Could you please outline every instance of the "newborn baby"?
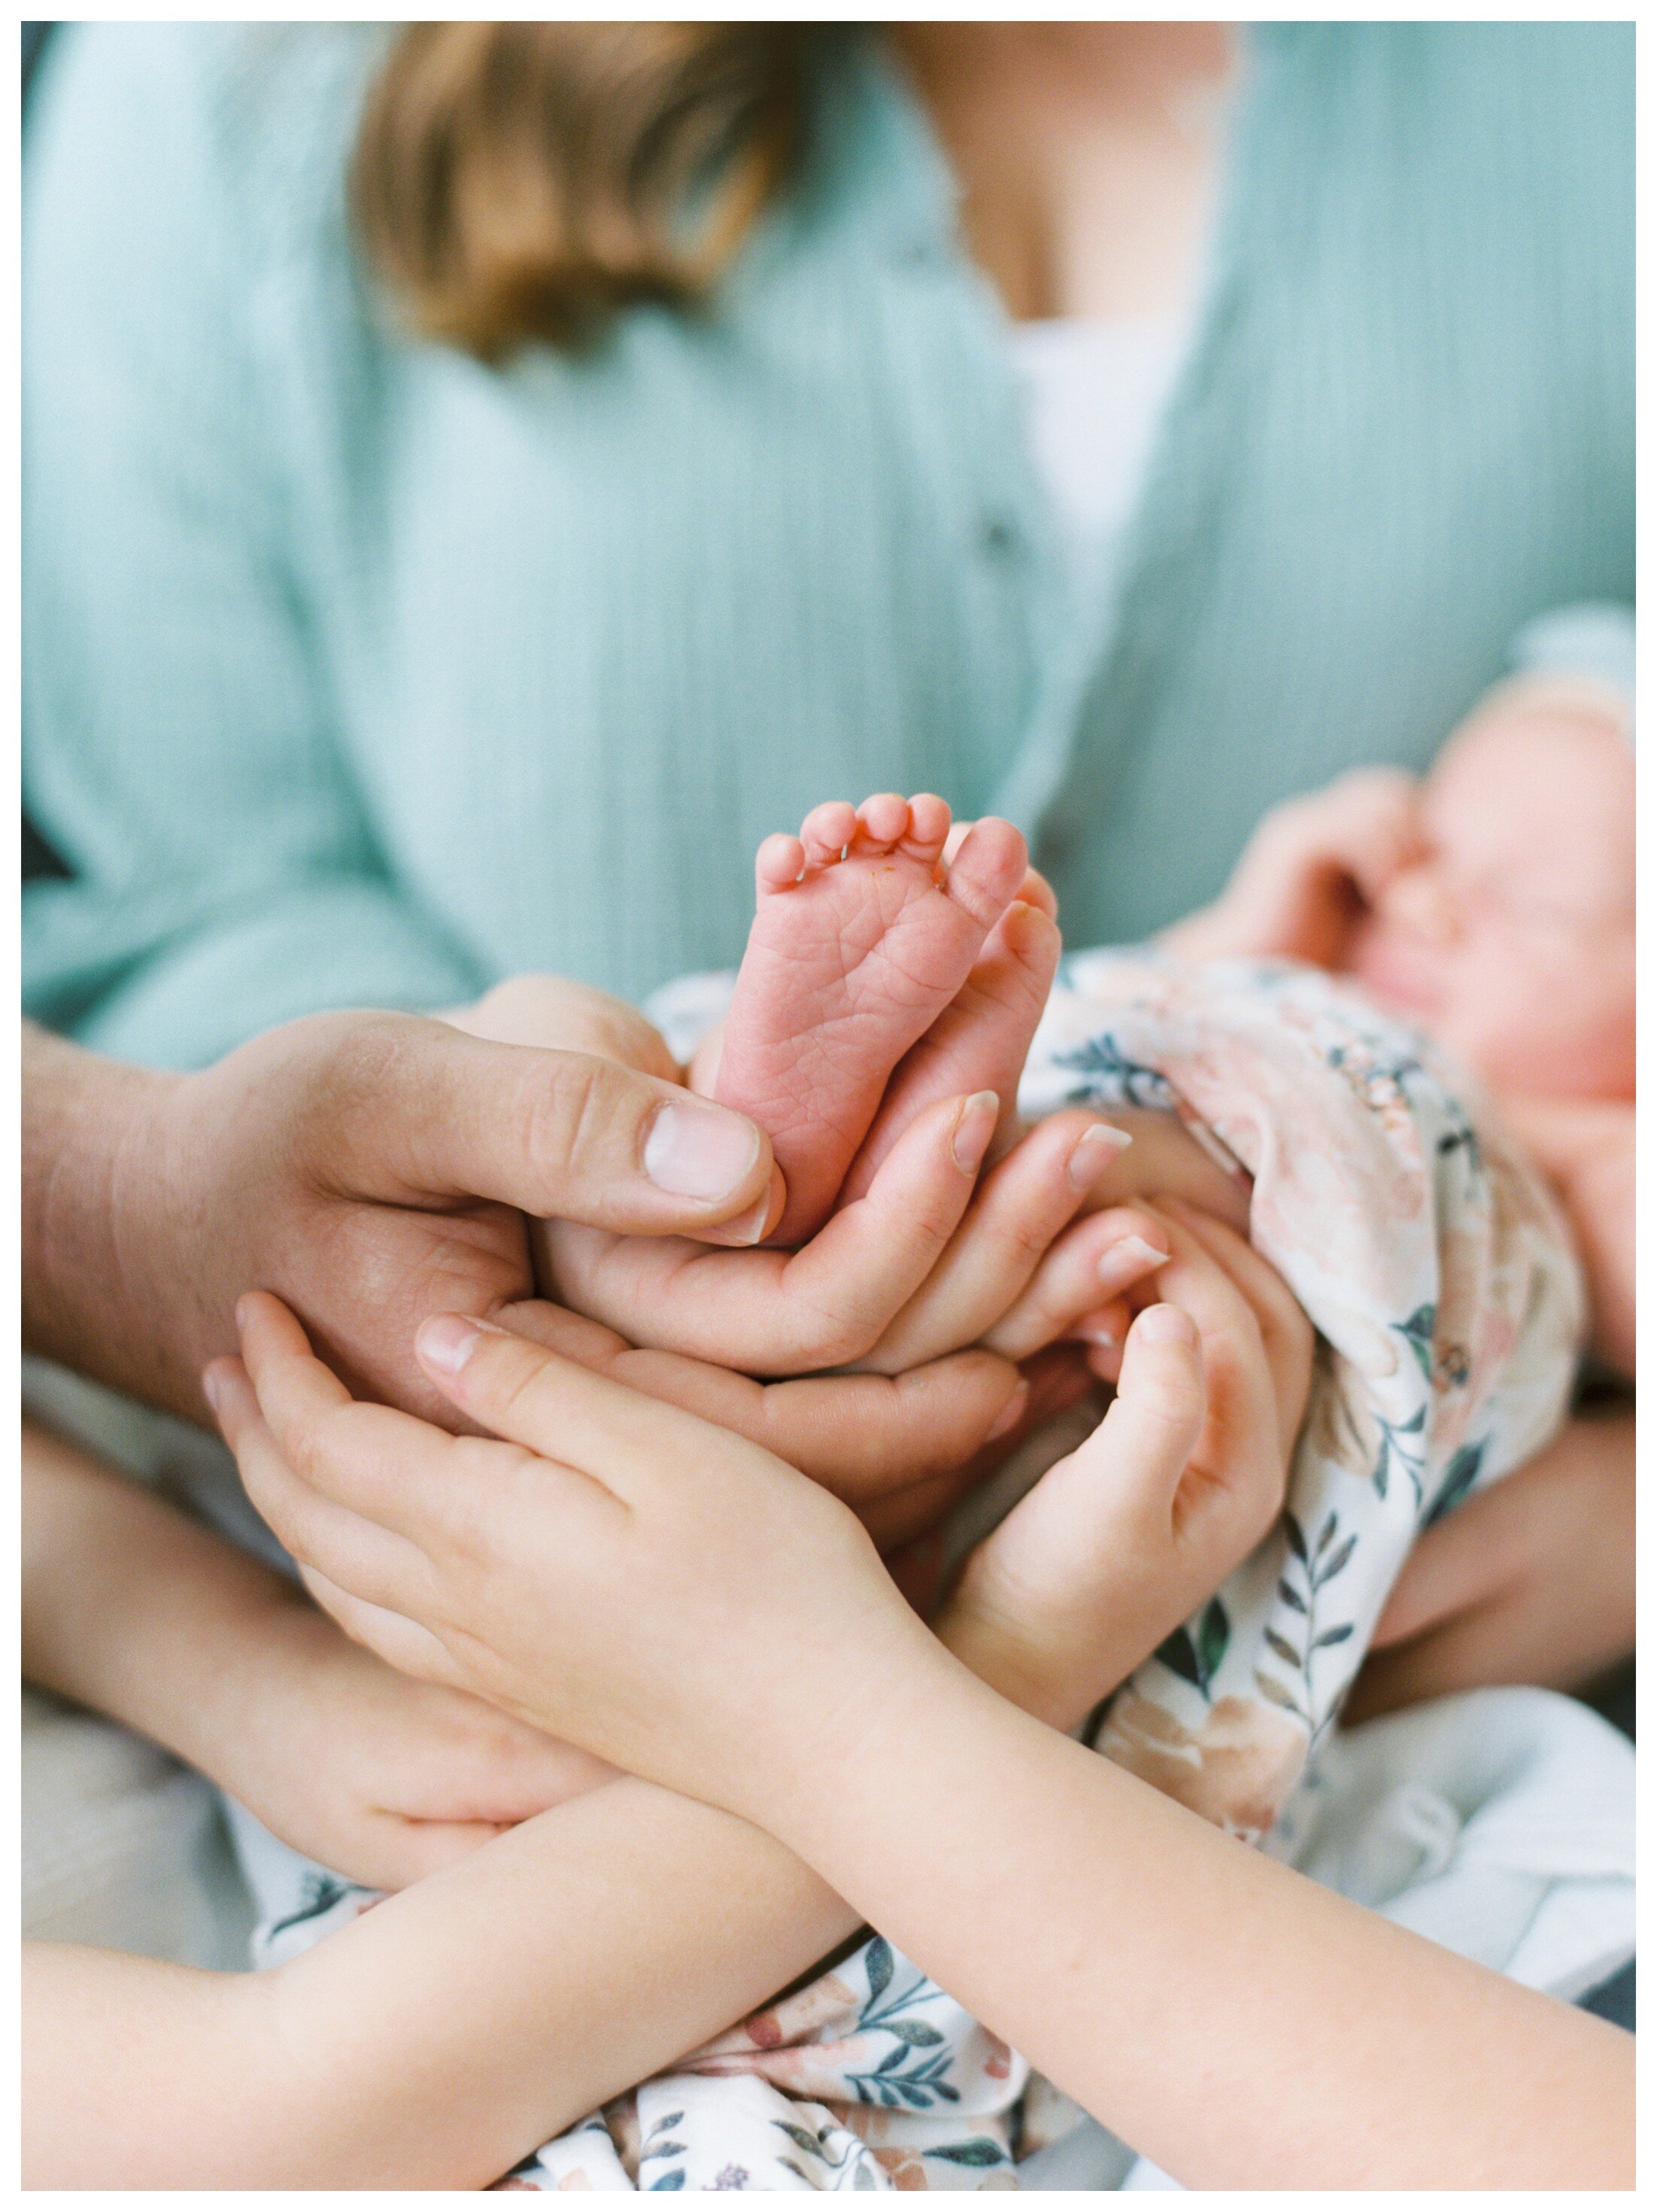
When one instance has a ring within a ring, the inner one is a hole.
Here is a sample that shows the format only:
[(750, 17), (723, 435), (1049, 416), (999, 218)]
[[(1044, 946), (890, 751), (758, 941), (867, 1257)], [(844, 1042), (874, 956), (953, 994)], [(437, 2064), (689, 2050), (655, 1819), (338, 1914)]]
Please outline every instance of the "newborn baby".
[(1392, 770), (1362, 770), (1278, 810), (1262, 822), (1219, 902), (1167, 934), (1163, 943), (1183, 957), (1273, 956), (1305, 960), (1352, 977), (1377, 1004), (1431, 1036), (1491, 1088), (1507, 1121), (1552, 1181), (1571, 1221), (1589, 1281), (1596, 1352), (1610, 1366), (1631, 1376), (1634, 1358), (1635, 773), (1628, 708), (1610, 689), (1553, 676), (1530, 676), (1500, 687), (1454, 735), (1423, 784)]

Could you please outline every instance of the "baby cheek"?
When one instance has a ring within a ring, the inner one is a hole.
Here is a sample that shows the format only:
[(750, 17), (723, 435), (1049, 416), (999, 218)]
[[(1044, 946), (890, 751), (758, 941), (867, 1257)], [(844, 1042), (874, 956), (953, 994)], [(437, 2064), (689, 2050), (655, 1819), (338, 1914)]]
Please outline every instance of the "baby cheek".
[(1574, 943), (1541, 945), (1516, 934), (1496, 933), (1465, 946), (1436, 1031), (1496, 1089), (1543, 1097), (1620, 1096), (1632, 1083), (1633, 1023), (1631, 988), (1624, 994), (1614, 949)]

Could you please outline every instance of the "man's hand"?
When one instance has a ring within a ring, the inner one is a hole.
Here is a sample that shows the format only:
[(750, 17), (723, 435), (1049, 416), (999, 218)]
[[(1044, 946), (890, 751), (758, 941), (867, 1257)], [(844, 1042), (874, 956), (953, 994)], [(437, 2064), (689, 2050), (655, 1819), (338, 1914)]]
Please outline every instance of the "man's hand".
[(33, 1031), (25, 1031), (25, 1324), (29, 1346), (156, 1403), (200, 1418), (199, 1372), (209, 1358), (233, 1347), (235, 1297), (258, 1285), (290, 1298), (343, 1372), (361, 1388), (437, 1413), (440, 1407), (409, 1352), (419, 1320), (445, 1309), (486, 1316), (534, 1293), (525, 1214), (560, 1213), (617, 1231), (668, 1233), (735, 1223), (756, 1240), (781, 1202), (767, 1139), (743, 1116), (606, 1058), (487, 1043), (437, 1022), (398, 1014), (330, 1014), (294, 1023), (258, 1039), (200, 1074), (172, 1078), (119, 1067)]

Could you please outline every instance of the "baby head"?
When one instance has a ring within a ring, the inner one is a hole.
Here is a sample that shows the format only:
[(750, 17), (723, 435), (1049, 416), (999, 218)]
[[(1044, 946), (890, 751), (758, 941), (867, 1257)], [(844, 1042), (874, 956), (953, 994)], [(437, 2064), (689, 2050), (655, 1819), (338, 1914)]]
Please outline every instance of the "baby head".
[(1435, 1036), (1500, 1092), (1553, 1097), (1632, 1098), (1635, 1086), (1635, 767), (1625, 720), (1609, 694), (1539, 677), (1506, 686), (1451, 739), (1421, 789), (1422, 851), (1382, 889), (1353, 942), (1349, 966), (1374, 996)]

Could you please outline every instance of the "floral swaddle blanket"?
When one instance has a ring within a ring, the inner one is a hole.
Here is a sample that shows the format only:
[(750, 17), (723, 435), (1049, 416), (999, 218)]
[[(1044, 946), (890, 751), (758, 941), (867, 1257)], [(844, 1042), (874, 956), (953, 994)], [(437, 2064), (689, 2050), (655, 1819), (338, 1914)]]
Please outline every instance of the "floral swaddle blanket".
[[(1584, 1328), (1581, 1281), (1552, 1199), (1423, 1042), (1320, 972), (1273, 963), (1187, 965), (1137, 951), (1066, 959), (1032, 1048), (1019, 1103), (1033, 1116), (1077, 1102), (1174, 1113), (1227, 1169), (1253, 1179), (1252, 1242), (1287, 1280), (1320, 1333), (1317, 1366), (1282, 1518), (1270, 1537), (1120, 1690), (1094, 1731), (1093, 1747), (1236, 1835), (1263, 1840), (1330, 1728), (1417, 1530), (1540, 1449), (1565, 1413)], [(1080, 2118), (1076, 2108), (877, 1936), (828, 1972), (546, 2145), (499, 2187), (802, 2189), (1017, 2187), (1015, 2163)], [(372, 1904), (373, 1897), (274, 1846), (246, 1853), (267, 1918), (255, 1945), (256, 1964), (275, 1963)], [(731, 979), (699, 976), (670, 988), (650, 1009), (680, 1057), (723, 1010)]]

